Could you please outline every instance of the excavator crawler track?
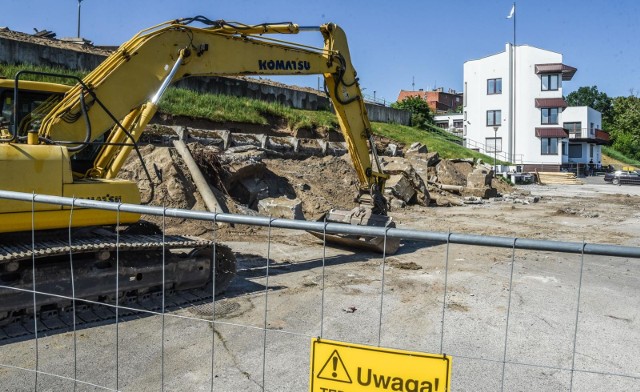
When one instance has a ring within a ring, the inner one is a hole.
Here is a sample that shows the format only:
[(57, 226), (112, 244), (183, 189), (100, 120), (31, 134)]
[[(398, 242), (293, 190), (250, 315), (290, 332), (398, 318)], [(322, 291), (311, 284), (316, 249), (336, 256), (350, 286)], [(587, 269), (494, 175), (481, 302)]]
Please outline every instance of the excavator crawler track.
[[(141, 301), (139, 308), (157, 310), (157, 298), (163, 294), (177, 293), (178, 298), (201, 298), (203, 293), (210, 293), (204, 298), (213, 296), (213, 268), (215, 259), (215, 293), (219, 294), (225, 290), (235, 274), (236, 262), (233, 253), (228, 247), (197, 238), (174, 236), (127, 234), (118, 237), (110, 236), (103, 238), (92, 236), (76, 238), (71, 241), (60, 239), (49, 239), (38, 242), (0, 240), (0, 327), (11, 332), (0, 332), (0, 341), (19, 335), (22, 329), (33, 332), (34, 311), (43, 324), (47, 318), (52, 326), (65, 325), (64, 321), (50, 321), (72, 313), (75, 298), (76, 315), (86, 312), (84, 318), (91, 320), (97, 316), (87, 316), (87, 311), (95, 313), (94, 308), (104, 314), (96, 319), (110, 318), (111, 307), (100, 306), (100, 303), (128, 306)], [(195, 289), (198, 295), (188, 294)], [(34, 306), (34, 287), (36, 294)]]

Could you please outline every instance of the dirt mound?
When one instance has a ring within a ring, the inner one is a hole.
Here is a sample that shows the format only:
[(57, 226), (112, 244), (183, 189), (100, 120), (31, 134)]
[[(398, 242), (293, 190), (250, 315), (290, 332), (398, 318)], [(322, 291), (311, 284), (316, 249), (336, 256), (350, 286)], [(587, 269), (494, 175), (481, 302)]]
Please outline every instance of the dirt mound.
[[(178, 154), (172, 149), (147, 145), (140, 149), (145, 161), (144, 166), (139, 160), (137, 154), (130, 154), (119, 174), (118, 178), (136, 181), (140, 190), (142, 202), (146, 203), (174, 208), (192, 209), (201, 201), (197, 199), (194, 185), (187, 173)], [(146, 176), (145, 167), (149, 173), (150, 177)]]
[[(171, 208), (206, 210), (205, 206), (199, 194), (183, 161), (174, 149), (148, 145), (141, 148), (141, 153), (144, 158), (144, 166), (140, 161), (137, 155), (131, 153), (117, 177), (134, 181), (139, 185), (142, 203)], [(168, 234), (176, 234), (199, 235), (211, 229), (211, 225), (192, 220), (188, 221), (181, 219), (167, 218), (164, 223), (166, 225)], [(150, 216), (144, 216), (143, 219), (162, 226), (163, 222), (162, 217)]]
[[(260, 200), (285, 198), (299, 202), (303, 218), (313, 221), (332, 208), (351, 210), (354, 206), (359, 183), (356, 173), (348, 155), (341, 156), (309, 157), (305, 159), (284, 159), (275, 152), (253, 146), (241, 146), (222, 151), (219, 147), (190, 143), (188, 148), (222, 207), (223, 212), (250, 214), (258, 214)], [(471, 161), (434, 159), (418, 155), (409, 159), (398, 157), (385, 157), (383, 164), (392, 177), (387, 184), (386, 194), (393, 209), (415, 204), (426, 206), (445, 206), (462, 205), (470, 195), (482, 199), (498, 193), (509, 193), (510, 185), (491, 178), (492, 172), (482, 164)], [(182, 158), (173, 148), (148, 145), (140, 149), (146, 165), (141, 164), (136, 154), (131, 154), (117, 177), (137, 182), (144, 203), (171, 208), (206, 210), (205, 204), (193, 181), (192, 176)], [(198, 236), (213, 229), (212, 224), (171, 218), (165, 220), (169, 233), (176, 232)], [(162, 226), (162, 217), (144, 217), (150, 221)]]
[(317, 219), (325, 212), (332, 208), (351, 209), (355, 206), (354, 201), (358, 188), (358, 181), (355, 171), (350, 163), (342, 157), (327, 156), (322, 158), (311, 157), (301, 161), (295, 160), (269, 159), (264, 162), (280, 182), (277, 186), (280, 190), (284, 182), (294, 194), (287, 194), (287, 196), (295, 197), (301, 200), (303, 205), (303, 213), (306, 219)]
[[(187, 146), (218, 199), (223, 201), (224, 212), (257, 214), (259, 199), (284, 197), (298, 199), (302, 202), (304, 218), (313, 220), (332, 208), (352, 209), (358, 183), (355, 171), (344, 158), (329, 156), (321, 158), (311, 157), (304, 160), (295, 160), (268, 158), (266, 153), (256, 148), (248, 148), (242, 151), (221, 152), (218, 148), (191, 143)], [(150, 179), (136, 154), (131, 154), (117, 177), (135, 181), (140, 189), (142, 201), (147, 204), (172, 208), (207, 210), (192, 180), (191, 175), (179, 154), (173, 148), (148, 145), (140, 148)], [(171, 218), (164, 221), (170, 232), (175, 231), (184, 234), (199, 235), (212, 229), (212, 224)], [(142, 218), (162, 226), (162, 218), (149, 216)]]

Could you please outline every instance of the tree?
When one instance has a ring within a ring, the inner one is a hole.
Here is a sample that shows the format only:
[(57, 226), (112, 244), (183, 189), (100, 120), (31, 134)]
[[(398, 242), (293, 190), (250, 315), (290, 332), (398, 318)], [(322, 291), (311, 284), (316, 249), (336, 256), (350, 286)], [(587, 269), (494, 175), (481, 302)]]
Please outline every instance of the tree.
[(581, 87), (577, 90), (569, 94), (566, 98), (566, 100), (569, 106), (588, 106), (602, 113), (603, 129), (608, 130), (613, 119), (612, 116), (612, 105), (613, 99), (603, 92), (599, 92), (597, 86), (592, 86), (590, 87)]
[(406, 98), (399, 102), (391, 103), (392, 108), (410, 111), (412, 115), (411, 120), (412, 125), (425, 130), (427, 126), (434, 123), (433, 115), (426, 101), (417, 96), (412, 96)]
[(612, 120), (610, 132), (613, 142), (612, 147), (627, 156), (636, 159), (640, 159), (640, 97), (633, 95), (626, 97), (618, 97), (613, 100), (612, 109)]

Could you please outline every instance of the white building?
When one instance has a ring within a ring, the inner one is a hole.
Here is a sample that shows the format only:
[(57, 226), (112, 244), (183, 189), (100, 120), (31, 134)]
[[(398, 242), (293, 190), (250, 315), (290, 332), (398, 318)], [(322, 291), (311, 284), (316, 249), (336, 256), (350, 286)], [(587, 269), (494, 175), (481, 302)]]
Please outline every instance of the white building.
[(437, 114), (433, 117), (435, 125), (459, 137), (463, 137), (463, 125), (464, 127), (463, 114), (461, 113), (449, 113), (445, 114)]
[[(514, 47), (508, 43), (504, 52), (476, 60), (467, 61), (464, 65), (464, 131), (465, 145), (491, 155), (497, 150), (498, 158), (523, 166), (524, 171), (542, 170), (557, 171), (577, 163), (586, 164), (592, 160), (596, 164), (600, 163), (600, 145), (608, 143), (608, 134), (600, 130), (601, 122), (599, 113), (587, 107), (569, 108), (563, 98), (563, 82), (570, 81), (577, 69), (563, 64), (561, 54), (525, 45)], [(566, 129), (565, 124), (572, 130)]]
[(609, 140), (609, 135), (605, 132), (601, 130), (602, 117), (600, 112), (589, 107), (568, 107), (562, 111), (562, 126), (568, 133), (568, 139), (563, 139), (563, 145), (562, 149), (563, 157), (563, 163), (575, 164), (592, 162), (597, 165), (601, 164), (602, 155), (600, 146)]

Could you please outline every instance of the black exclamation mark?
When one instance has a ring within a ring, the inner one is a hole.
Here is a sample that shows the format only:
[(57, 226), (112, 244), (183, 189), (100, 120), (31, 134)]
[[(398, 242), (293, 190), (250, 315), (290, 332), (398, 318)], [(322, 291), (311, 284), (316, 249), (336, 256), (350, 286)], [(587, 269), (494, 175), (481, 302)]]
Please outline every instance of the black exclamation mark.
[(332, 358), (333, 362), (333, 368), (332, 377), (335, 378), (337, 377), (337, 371), (336, 373), (338, 360), (337, 356), (335, 356)]

